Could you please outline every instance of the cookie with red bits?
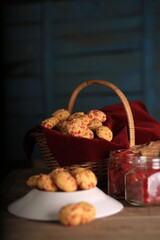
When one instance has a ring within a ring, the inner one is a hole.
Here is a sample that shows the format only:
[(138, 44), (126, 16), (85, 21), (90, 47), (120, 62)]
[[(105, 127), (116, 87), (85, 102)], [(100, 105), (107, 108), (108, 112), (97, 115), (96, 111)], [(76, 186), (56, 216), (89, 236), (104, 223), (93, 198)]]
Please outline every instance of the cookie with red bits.
[(49, 117), (51, 118), (48, 118), (42, 121), (41, 125), (46, 128), (51, 129), (55, 127), (58, 123), (59, 122), (58, 118), (54, 117)]
[(65, 205), (65, 206), (60, 209), (59, 214), (59, 219), (62, 224), (68, 226), (77, 226), (77, 225), (89, 223), (94, 220), (96, 215), (96, 211), (94, 207), (94, 206), (89, 203), (85, 202), (77, 202), (79, 203)]
[(67, 132), (71, 135), (74, 136), (79, 137), (80, 135), (80, 137), (84, 135), (87, 129), (87, 125), (83, 123), (83, 121), (77, 118), (78, 119), (73, 119), (70, 121), (69, 122), (66, 127)]
[(58, 118), (59, 121), (63, 120), (67, 120), (69, 118), (70, 114), (70, 112), (66, 109), (59, 109), (52, 113), (52, 116)]
[(98, 110), (92, 110), (87, 113), (87, 114), (91, 120), (95, 120), (94, 119), (101, 121), (99, 122), (105, 122), (107, 118), (106, 114), (102, 111)]
[(75, 112), (77, 113), (72, 113), (69, 117), (68, 119), (69, 121), (80, 117), (86, 114), (83, 112)]
[(50, 192), (56, 192), (58, 189), (52, 178), (47, 174), (40, 174), (38, 179), (37, 182), (37, 188), (41, 190), (49, 191)]
[(80, 173), (75, 174), (75, 178), (77, 182), (79, 188), (83, 190), (86, 190), (94, 188), (97, 184), (98, 181), (96, 176), (93, 171), (92, 171), (88, 169), (87, 169), (83, 171), (78, 172)]
[(28, 178), (26, 182), (26, 185), (32, 188), (36, 188), (37, 186), (38, 179), (40, 175), (38, 174), (39, 175), (34, 175)]
[(82, 136), (83, 138), (92, 139), (94, 138), (94, 134), (92, 130), (88, 129), (87, 129), (84, 135)]
[(101, 126), (102, 126), (102, 122), (96, 119), (92, 119), (94, 120), (90, 121), (89, 125), (88, 123), (88, 128), (93, 131), (97, 130), (95, 129), (97, 128)]
[(96, 131), (96, 135), (100, 138), (104, 139), (108, 141), (111, 141), (113, 138), (113, 134), (111, 130), (106, 126), (101, 126), (97, 128)]
[(82, 167), (81, 167), (77, 167), (71, 171), (71, 173), (75, 178), (76, 174), (77, 174), (81, 172), (81, 171), (85, 171), (87, 169)]
[(58, 187), (60, 189), (63, 191), (68, 192), (72, 192), (76, 191), (78, 187), (77, 184), (76, 179), (67, 171), (63, 171), (59, 173), (54, 177), (55, 183)]

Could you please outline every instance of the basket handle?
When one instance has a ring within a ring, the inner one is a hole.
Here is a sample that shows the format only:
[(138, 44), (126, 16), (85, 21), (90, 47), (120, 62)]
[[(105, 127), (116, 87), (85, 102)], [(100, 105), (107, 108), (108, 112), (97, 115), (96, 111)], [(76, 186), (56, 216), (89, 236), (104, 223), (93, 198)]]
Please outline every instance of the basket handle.
[(129, 133), (130, 147), (136, 146), (135, 145), (135, 132), (134, 121), (132, 113), (129, 102), (125, 96), (122, 91), (113, 84), (109, 82), (102, 80), (90, 80), (85, 82), (84, 82), (77, 86), (73, 92), (70, 98), (68, 105), (68, 111), (71, 112), (72, 112), (76, 98), (80, 91), (84, 88), (90, 85), (94, 84), (98, 84), (103, 85), (110, 88), (115, 92), (122, 102), (125, 109), (125, 111), (127, 115), (128, 124), (129, 128)]

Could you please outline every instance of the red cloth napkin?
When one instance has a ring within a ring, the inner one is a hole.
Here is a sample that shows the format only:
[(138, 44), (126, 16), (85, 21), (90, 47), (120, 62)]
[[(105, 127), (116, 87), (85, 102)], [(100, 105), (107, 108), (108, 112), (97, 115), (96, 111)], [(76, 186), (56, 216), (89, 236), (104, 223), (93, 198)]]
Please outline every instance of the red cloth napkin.
[[(130, 147), (129, 143), (128, 130), (128, 122), (126, 114), (124, 108), (123, 104), (117, 104), (109, 106), (100, 109), (107, 114), (107, 121), (103, 124), (109, 127), (112, 131), (114, 135), (113, 140), (109, 142), (105, 140), (97, 138), (91, 139), (93, 140), (78, 137), (74, 137), (69, 135), (64, 135), (54, 130), (47, 129), (39, 125), (36, 126), (28, 131), (25, 135), (23, 145), (26, 155), (30, 160), (35, 143), (34, 139), (30, 137), (30, 133), (37, 131), (42, 131), (45, 135), (49, 148), (51, 152), (57, 161), (61, 166), (69, 166), (73, 164), (79, 164), (90, 161), (99, 161), (108, 157), (110, 152), (110, 151), (118, 149), (126, 149)], [(130, 106), (133, 114), (135, 125), (135, 135), (136, 145), (143, 144), (151, 141), (155, 141), (160, 139), (160, 123), (151, 116), (149, 114), (143, 102), (137, 101), (131, 101)]]

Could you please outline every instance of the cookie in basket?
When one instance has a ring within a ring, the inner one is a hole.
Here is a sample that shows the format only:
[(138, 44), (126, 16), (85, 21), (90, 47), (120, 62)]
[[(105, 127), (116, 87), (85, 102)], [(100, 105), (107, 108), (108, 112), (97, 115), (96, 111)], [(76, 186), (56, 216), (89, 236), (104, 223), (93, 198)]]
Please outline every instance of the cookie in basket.
[(76, 112), (72, 114), (71, 114), (68, 119), (69, 121), (80, 117), (86, 114), (83, 112)]
[(83, 123), (84, 122), (79, 119), (71, 119), (73, 120), (69, 121), (66, 127), (67, 131), (70, 135), (78, 137), (79, 136), (83, 136), (85, 133), (87, 129), (87, 125)]
[(95, 131), (98, 127), (102, 126), (102, 122), (96, 119), (94, 119), (88, 124), (88, 128), (93, 131)]
[(87, 114), (91, 120), (95, 120), (94, 119), (101, 121), (99, 122), (105, 122), (107, 118), (105, 113), (99, 110), (92, 110), (87, 113)]
[(59, 121), (63, 120), (67, 120), (69, 118), (70, 114), (70, 112), (66, 109), (59, 109), (52, 113), (52, 116), (58, 118)]
[(111, 141), (113, 138), (113, 134), (111, 130), (106, 126), (101, 126), (96, 129), (96, 133), (98, 137), (104, 139), (108, 141)]
[(89, 203), (85, 202), (77, 202), (79, 203), (65, 205), (65, 206), (60, 209), (59, 214), (59, 219), (61, 223), (67, 226), (76, 226), (81, 224), (90, 223), (94, 219), (96, 214), (96, 210), (95, 210), (94, 206)]
[(51, 118), (48, 118), (42, 121), (41, 125), (45, 127), (46, 128), (50, 129), (55, 127), (58, 123), (59, 122), (58, 118), (54, 117), (49, 117)]
[(92, 130), (88, 129), (87, 129), (84, 135), (82, 136), (83, 138), (92, 139), (94, 138), (94, 134)]

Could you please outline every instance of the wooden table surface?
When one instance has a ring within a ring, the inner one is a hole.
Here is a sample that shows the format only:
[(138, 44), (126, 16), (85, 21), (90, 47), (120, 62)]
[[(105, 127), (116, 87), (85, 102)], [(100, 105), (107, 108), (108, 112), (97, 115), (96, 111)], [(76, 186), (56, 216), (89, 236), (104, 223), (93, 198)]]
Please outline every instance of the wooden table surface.
[(138, 207), (132, 206), (123, 201), (124, 209), (120, 212), (116, 214), (111, 216), (98, 219), (95, 220), (89, 224), (81, 225), (74, 227), (69, 227), (61, 225), (58, 221), (54, 222), (37, 221), (29, 220), (17, 217), (10, 214), (7, 210), (7, 206), (12, 202), (20, 197), (25, 195), (30, 189), (26, 186), (25, 182), (28, 177), (34, 174), (40, 173), (45, 171), (35, 169), (24, 169), (20, 170), (15, 170), (10, 173), (6, 178), (3, 183), (1, 187), (1, 233), (0, 240), (43, 240), (60, 239), (71, 240), (75, 239), (77, 240), (84, 239), (91, 240), (97, 239), (104, 240), (102, 239), (117, 240), (132, 240), (132, 239), (136, 240), (140, 239), (141, 240), (156, 240), (160, 239), (160, 206), (148, 207)]

